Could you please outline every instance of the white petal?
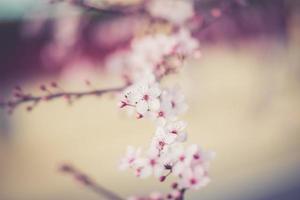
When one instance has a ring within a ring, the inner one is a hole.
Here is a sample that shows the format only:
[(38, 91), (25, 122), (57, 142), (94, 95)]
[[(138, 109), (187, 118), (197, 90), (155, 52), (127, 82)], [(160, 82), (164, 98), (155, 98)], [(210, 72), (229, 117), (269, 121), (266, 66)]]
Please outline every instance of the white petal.
[(164, 126), (167, 122), (165, 118), (163, 117), (158, 117), (160, 118), (156, 118), (157, 127), (158, 126)]
[(145, 166), (141, 171), (140, 176), (138, 177), (142, 178), (146, 178), (149, 177), (152, 173), (152, 168), (149, 166)]
[(161, 93), (161, 91), (158, 85), (159, 84), (156, 84), (149, 88), (149, 92), (148, 90), (150, 96), (156, 98), (154, 97), (158, 97)]
[(164, 170), (164, 166), (160, 165), (158, 165), (154, 167), (154, 175), (155, 177), (159, 177), (163, 175)]
[(167, 134), (165, 132), (163, 128), (163, 127), (158, 126), (156, 129), (155, 136), (158, 137), (162, 137)]
[(200, 179), (204, 176), (205, 172), (202, 166), (198, 166), (194, 168), (194, 174), (196, 178)]
[(185, 168), (185, 165), (184, 164), (179, 162), (180, 163), (177, 163), (174, 167), (173, 165), (172, 171), (174, 174), (175, 175), (179, 176), (177, 175), (182, 174)]
[(148, 106), (147, 102), (146, 102), (142, 100), (143, 101), (139, 101), (136, 105), (136, 111), (140, 114), (144, 115), (148, 110)]
[(198, 145), (194, 144), (192, 145), (190, 145), (187, 149), (187, 155), (189, 156), (193, 156), (198, 150), (199, 152), (199, 148)]
[(177, 135), (173, 134), (167, 133), (164, 137), (166, 143), (169, 144), (173, 143), (175, 141), (177, 137)]
[(149, 109), (152, 111), (157, 111), (160, 107), (160, 101), (159, 100), (155, 98), (156, 99), (151, 99), (153, 100), (149, 101)]
[(181, 131), (185, 129), (187, 125), (187, 123), (183, 121), (180, 121), (176, 123), (176, 126), (177, 130)]
[(180, 132), (180, 133), (176, 139), (178, 142), (185, 142), (187, 140), (187, 136), (186, 132)]

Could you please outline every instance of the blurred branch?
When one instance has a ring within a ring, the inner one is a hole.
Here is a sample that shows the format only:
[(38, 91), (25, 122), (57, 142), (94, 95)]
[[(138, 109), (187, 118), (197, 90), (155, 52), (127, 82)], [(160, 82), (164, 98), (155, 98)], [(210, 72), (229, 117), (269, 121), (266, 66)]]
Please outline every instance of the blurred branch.
[(76, 169), (70, 165), (66, 164), (62, 164), (64, 165), (60, 166), (60, 171), (73, 177), (77, 181), (88, 188), (92, 190), (96, 193), (110, 200), (124, 200), (124, 199), (118, 196), (118, 195), (95, 182), (88, 176), (82, 172), (80, 170)]
[[(34, 96), (30, 94), (24, 94), (21, 88), (16, 86), (14, 95), (15, 99), (15, 100), (2, 101), (2, 103), (0, 100), (0, 108), (8, 108), (10, 113), (11, 112), (18, 106), (25, 103), (32, 103), (32, 105), (27, 107), (27, 110), (30, 111), (39, 103), (43, 101), (49, 101), (60, 98), (64, 98), (70, 102), (68, 103), (72, 103), (72, 101), (80, 98), (86, 96), (100, 96), (107, 93), (112, 93), (122, 91), (125, 87), (126, 86), (112, 88), (104, 89), (99, 89), (87, 91), (77, 92), (68, 92), (62, 91), (54, 93), (47, 89), (46, 86), (43, 85), (39, 88), (43, 91), (48, 93), (45, 95), (38, 96)], [(55, 88), (58, 88), (57, 84), (52, 82), (51, 86)]]
[(50, 0), (51, 3), (63, 2), (67, 2), (71, 4), (82, 8), (87, 10), (94, 11), (102, 13), (110, 14), (115, 15), (123, 15), (137, 13), (144, 13), (145, 11), (144, 6), (144, 2), (146, 1), (142, 1), (141, 3), (133, 5), (122, 5), (118, 4), (114, 5), (110, 4), (107, 3), (107, 5), (101, 6), (95, 4), (90, 1), (84, 0)]

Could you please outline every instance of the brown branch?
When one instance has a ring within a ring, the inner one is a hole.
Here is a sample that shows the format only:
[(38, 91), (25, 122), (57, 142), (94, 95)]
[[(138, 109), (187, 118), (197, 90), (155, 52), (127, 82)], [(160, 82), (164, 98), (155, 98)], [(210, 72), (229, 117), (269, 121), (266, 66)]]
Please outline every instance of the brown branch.
[(121, 197), (115, 193), (107, 189), (101, 185), (97, 183), (84, 173), (79, 170), (68, 164), (63, 164), (60, 168), (59, 167), (60, 171), (64, 173), (72, 176), (73, 178), (84, 186), (90, 189), (101, 196), (105, 197), (106, 199), (113, 200), (123, 200), (125, 199)]
[(186, 189), (181, 189), (180, 192), (180, 197), (179, 195), (178, 200), (184, 200), (184, 196), (186, 191)]
[[(61, 92), (51, 93), (44, 95), (38, 96), (26, 95), (22, 93), (17, 93), (16, 100), (14, 100), (4, 101), (0, 102), (0, 108), (6, 108), (13, 109), (22, 104), (27, 103), (33, 103), (33, 105), (37, 105), (40, 102), (44, 101), (48, 101), (61, 98), (65, 98), (69, 100), (76, 99), (86, 96), (100, 96), (107, 93), (110, 93), (122, 91), (125, 87), (126, 86), (121, 86), (123, 87), (119, 87), (104, 89), (99, 89), (87, 91), (79, 92), (64, 92), (66, 91)], [(27, 108), (31, 108), (33, 107), (29, 107)]]

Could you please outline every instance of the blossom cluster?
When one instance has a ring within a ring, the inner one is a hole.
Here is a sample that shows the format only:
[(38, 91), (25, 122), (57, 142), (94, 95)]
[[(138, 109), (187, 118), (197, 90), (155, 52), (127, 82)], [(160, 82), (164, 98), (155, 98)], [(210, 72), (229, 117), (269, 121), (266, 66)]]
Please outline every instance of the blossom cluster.
[(190, 32), (186, 29), (183, 28), (176, 31), (170, 35), (165, 33), (158, 33), (149, 35), (139, 38), (135, 38), (131, 43), (129, 49), (117, 51), (108, 57), (105, 64), (108, 68), (120, 72), (123, 77), (130, 83), (136, 83), (145, 78), (150, 79), (154, 77), (160, 77), (175, 70), (181, 65), (182, 59), (191, 54), (195, 56), (199, 55), (198, 48), (198, 41), (191, 36)]
[[(165, 88), (159, 83), (162, 77), (172, 72), (176, 72), (182, 65), (184, 59), (188, 57), (199, 55), (199, 47), (198, 40), (194, 38), (189, 30), (182, 24), (193, 16), (193, 7), (190, 1), (175, 0), (173, 1), (159, 1), (153, 0), (149, 2), (147, 9), (151, 15), (167, 20), (176, 27), (171, 33), (161, 33), (147, 34), (131, 41), (129, 49), (118, 51), (107, 58), (106, 65), (111, 68), (118, 68), (129, 85), (121, 94), (119, 107), (127, 110), (131, 113), (135, 113), (138, 119), (144, 118), (153, 121), (155, 126), (155, 132), (148, 148), (144, 151), (140, 148), (129, 146), (125, 155), (121, 160), (120, 165), (121, 170), (131, 169), (137, 177), (146, 178), (152, 175), (162, 182), (170, 175), (175, 176), (175, 182), (171, 185), (172, 190), (166, 196), (156, 192), (148, 197), (133, 197), (130, 199), (148, 199), (152, 200), (167, 199), (183, 199), (183, 195), (186, 190), (193, 189), (198, 189), (208, 184), (210, 180), (208, 174), (210, 162), (214, 157), (214, 153), (209, 151), (205, 151), (195, 144), (188, 146), (182, 145), (187, 139), (186, 122), (179, 119), (179, 116), (187, 110), (188, 106), (185, 100), (185, 97), (178, 87)], [(166, 8), (174, 9), (173, 12), (166, 12)], [(181, 15), (172, 14), (176, 9)]]
[(204, 186), (209, 182), (208, 171), (210, 161), (214, 158), (214, 153), (202, 150), (198, 145), (193, 144), (185, 148), (182, 143), (186, 141), (187, 137), (186, 128), (186, 122), (179, 120), (178, 116), (188, 109), (184, 97), (178, 88), (164, 89), (160, 88), (158, 82), (146, 80), (132, 85), (125, 90), (122, 96), (121, 103), (121, 107), (126, 107), (135, 110), (139, 119), (143, 117), (155, 121), (156, 130), (149, 147), (143, 155), (140, 148), (136, 148), (129, 146), (125, 155), (122, 159), (120, 165), (120, 169), (124, 170), (129, 168), (133, 170), (136, 176), (141, 178), (145, 178), (153, 175), (163, 182), (169, 175), (173, 175), (178, 178), (172, 186), (173, 190), (168, 195), (168, 199), (177, 199), (181, 190), (194, 189), (198, 189)]
[(108, 59), (107, 65), (123, 66), (129, 85), (121, 94), (119, 106), (133, 113), (135, 113), (138, 119), (145, 118), (153, 121), (156, 128), (155, 132), (148, 149), (144, 152), (140, 148), (136, 148), (129, 146), (125, 155), (121, 160), (120, 165), (120, 170), (132, 169), (137, 177), (146, 178), (152, 175), (156, 177), (162, 182), (170, 175), (176, 176), (176, 180), (172, 185), (172, 191), (165, 196), (156, 194), (153, 198), (148, 197), (145, 199), (180, 199), (182, 192), (191, 189), (198, 189), (206, 185), (210, 180), (208, 174), (209, 165), (214, 156), (214, 153), (202, 150), (199, 146), (195, 144), (185, 147), (183, 144), (187, 139), (186, 127), (187, 123), (179, 119), (179, 116), (185, 112), (188, 107), (184, 96), (179, 87), (167, 88), (163, 88), (160, 83), (160, 79), (165, 75), (172, 70), (176, 71), (182, 64), (183, 59), (194, 55), (198, 52), (199, 46), (197, 40), (193, 38), (188, 29), (182, 28), (169, 34), (158, 33), (133, 40), (131, 43), (129, 51), (118, 52)]

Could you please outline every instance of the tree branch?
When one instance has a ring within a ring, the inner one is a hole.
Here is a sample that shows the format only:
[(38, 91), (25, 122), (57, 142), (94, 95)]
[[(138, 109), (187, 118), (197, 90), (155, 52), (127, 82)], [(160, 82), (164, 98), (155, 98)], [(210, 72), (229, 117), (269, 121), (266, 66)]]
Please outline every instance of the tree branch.
[(84, 173), (68, 164), (62, 164), (64, 165), (60, 166), (60, 171), (71, 176), (73, 176), (73, 178), (84, 186), (90, 189), (101, 196), (102, 196), (110, 200), (124, 200), (123, 198), (119, 196), (115, 193), (107, 189), (101, 185), (92, 180), (91, 178)]
[(34, 96), (30, 94), (24, 94), (21, 89), (18, 89), (14, 96), (15, 96), (15, 100), (4, 101), (0, 102), (0, 108), (8, 108), (11, 110), (15, 109), (18, 106), (25, 103), (33, 103), (33, 106), (26, 107), (29, 111), (36, 105), (40, 102), (45, 101), (50, 101), (56, 99), (62, 98), (66, 98), (69, 102), (72, 102), (72, 100), (78, 99), (85, 96), (100, 96), (107, 93), (112, 93), (122, 91), (125, 87), (126, 86), (103, 89), (99, 89), (87, 91), (77, 92), (66, 92), (62, 91), (54, 93), (51, 92), (47, 90), (45, 86), (41, 86), (41, 90), (48, 92), (48, 94), (39, 96)]

